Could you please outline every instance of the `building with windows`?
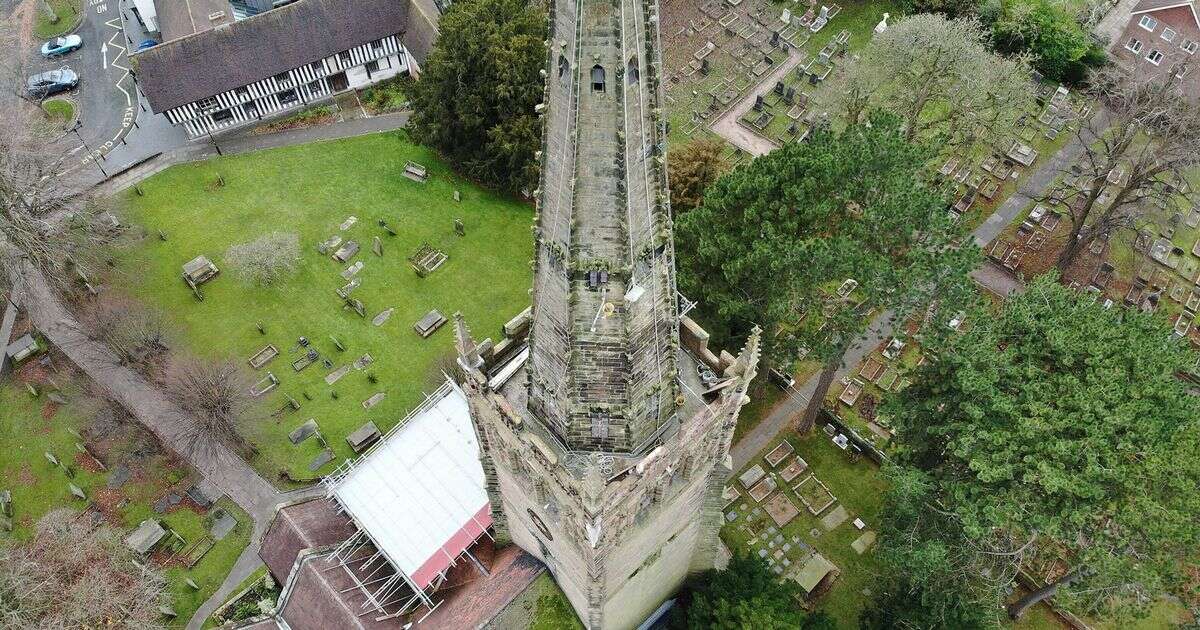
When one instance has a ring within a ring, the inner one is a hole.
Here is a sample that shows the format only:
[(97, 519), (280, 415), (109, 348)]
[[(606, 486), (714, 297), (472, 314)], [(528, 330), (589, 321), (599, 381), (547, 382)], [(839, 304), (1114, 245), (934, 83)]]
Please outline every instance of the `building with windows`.
[(1112, 42), (1111, 51), (1114, 58), (1121, 62), (1138, 76), (1180, 81), (1185, 92), (1193, 98), (1200, 98), (1200, 56), (1196, 55), (1200, 47), (1200, 11), (1197, 0), (1141, 0), (1133, 9), (1124, 31)]
[(437, 36), (438, 9), (431, 0), (300, 0), (267, 8), (260, 2), (217, 0), (157, 0), (155, 19), (165, 42), (131, 55), (135, 77), (152, 110), (195, 137), (255, 122), (327, 100), (333, 96), (408, 72), (415, 75)]

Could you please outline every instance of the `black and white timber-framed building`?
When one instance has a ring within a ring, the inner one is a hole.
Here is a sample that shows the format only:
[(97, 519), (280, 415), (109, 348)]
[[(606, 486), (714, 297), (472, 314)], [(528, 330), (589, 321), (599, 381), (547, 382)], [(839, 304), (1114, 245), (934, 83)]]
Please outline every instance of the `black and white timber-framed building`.
[[(164, 114), (171, 124), (183, 127), (194, 138), (253, 123), (328, 100), (335, 95), (407, 73), (415, 75), (436, 38), (439, 9), (429, 0), (300, 0), (238, 20), (227, 18), (222, 0), (186, 3), (159, 0), (159, 13), (164, 23), (171, 21), (168, 11), (192, 12), (172, 21), (189, 25), (175, 38), (131, 56), (139, 85), (153, 112)], [(214, 25), (198, 29), (207, 19)]]

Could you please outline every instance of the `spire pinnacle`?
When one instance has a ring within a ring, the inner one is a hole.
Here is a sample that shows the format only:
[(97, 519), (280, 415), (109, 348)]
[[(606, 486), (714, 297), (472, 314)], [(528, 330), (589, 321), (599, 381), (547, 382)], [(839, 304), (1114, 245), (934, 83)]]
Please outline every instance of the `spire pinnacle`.
[(483, 360), (478, 350), (478, 345), (474, 340), (461, 312), (457, 311), (453, 314), (456, 342), (456, 347), (459, 353), (458, 361), (461, 368), (468, 371), (479, 368), (483, 364)]

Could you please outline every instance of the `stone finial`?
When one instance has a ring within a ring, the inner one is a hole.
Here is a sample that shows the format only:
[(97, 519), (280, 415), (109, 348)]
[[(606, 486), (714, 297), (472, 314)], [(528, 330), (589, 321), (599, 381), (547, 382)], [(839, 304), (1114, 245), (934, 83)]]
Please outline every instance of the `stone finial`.
[(467, 371), (473, 370), (482, 366), (483, 362), (479, 352), (478, 345), (473, 338), (463, 316), (460, 311), (456, 311), (453, 315), (455, 329), (456, 347), (459, 353), (458, 361), (460, 366)]
[(757, 366), (759, 361), (761, 350), (760, 344), (761, 340), (761, 328), (756, 325), (752, 330), (750, 335), (738, 356), (735, 365), (736, 372), (744, 376), (748, 382), (756, 375)]
[(583, 480), (584, 507), (589, 512), (594, 513), (598, 510), (606, 485), (606, 476), (602, 470), (602, 455), (594, 452), (588, 460), (587, 467)]

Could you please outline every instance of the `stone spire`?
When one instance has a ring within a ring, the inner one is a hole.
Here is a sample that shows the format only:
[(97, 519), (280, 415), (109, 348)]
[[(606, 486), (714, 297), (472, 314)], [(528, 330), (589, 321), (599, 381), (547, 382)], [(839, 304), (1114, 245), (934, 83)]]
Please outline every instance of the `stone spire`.
[(453, 314), (456, 343), (456, 347), (459, 353), (458, 361), (463, 370), (468, 371), (478, 368), (484, 363), (477, 346), (461, 312), (457, 311)]
[(652, 0), (560, 0), (552, 6), (545, 107), (538, 107), (544, 118), (544, 145), (535, 231), (536, 250), (528, 400), (533, 416), (572, 451), (643, 453), (676, 418), (678, 323), (672, 238), (662, 150), (666, 128), (660, 121), (661, 90), (656, 66), (658, 5)]

